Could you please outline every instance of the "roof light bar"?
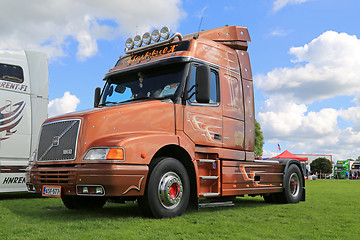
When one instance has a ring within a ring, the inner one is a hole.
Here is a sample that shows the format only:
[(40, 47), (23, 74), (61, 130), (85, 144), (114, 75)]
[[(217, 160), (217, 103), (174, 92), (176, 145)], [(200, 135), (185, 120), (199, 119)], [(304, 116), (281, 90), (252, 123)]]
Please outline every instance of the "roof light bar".
[[(181, 41), (183, 36), (179, 33), (177, 33), (173, 34), (170, 38), (170, 29), (167, 27), (163, 27), (160, 31), (156, 29), (150, 34), (149, 32), (144, 33), (142, 37), (140, 35), (136, 35), (133, 39), (131, 38), (127, 39), (125, 44), (126, 48), (125, 49), (125, 53), (128, 54), (136, 52), (152, 47), (162, 44), (171, 42), (176, 38), (177, 38)], [(159, 39), (163, 39), (162, 43)]]

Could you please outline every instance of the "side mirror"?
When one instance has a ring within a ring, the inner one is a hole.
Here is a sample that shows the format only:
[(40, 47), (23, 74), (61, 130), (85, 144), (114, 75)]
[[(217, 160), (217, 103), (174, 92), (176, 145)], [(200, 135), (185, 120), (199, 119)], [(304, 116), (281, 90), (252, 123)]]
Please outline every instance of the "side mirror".
[(196, 69), (196, 101), (199, 103), (209, 103), (210, 101), (210, 67), (207, 65), (199, 65)]
[(100, 99), (101, 89), (102, 88), (98, 87), (95, 89), (94, 100), (94, 106), (95, 108), (98, 107)]

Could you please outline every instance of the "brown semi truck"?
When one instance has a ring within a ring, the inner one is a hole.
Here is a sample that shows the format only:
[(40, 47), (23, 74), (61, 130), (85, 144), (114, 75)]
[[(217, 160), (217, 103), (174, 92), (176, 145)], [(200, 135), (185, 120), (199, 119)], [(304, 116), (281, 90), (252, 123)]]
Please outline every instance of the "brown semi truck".
[(303, 169), (297, 160), (255, 160), (254, 155), (254, 102), (252, 74), (247, 50), (250, 39), (247, 27), (227, 26), (184, 36), (176, 32), (169, 38), (169, 29), (165, 28), (126, 41), (125, 54), (104, 77), (105, 86), (95, 90), (94, 109), (50, 118), (42, 124), (38, 147), (27, 170), (27, 186), (29, 191), (52, 197), (60, 197), (67, 208), (100, 208), (109, 200), (120, 202), (137, 200), (144, 213), (157, 218), (179, 216), (190, 206), (200, 207), (203, 201), (211, 205), (213, 201), (247, 195), (262, 195), (267, 202), (295, 203), (305, 200), (305, 186)]

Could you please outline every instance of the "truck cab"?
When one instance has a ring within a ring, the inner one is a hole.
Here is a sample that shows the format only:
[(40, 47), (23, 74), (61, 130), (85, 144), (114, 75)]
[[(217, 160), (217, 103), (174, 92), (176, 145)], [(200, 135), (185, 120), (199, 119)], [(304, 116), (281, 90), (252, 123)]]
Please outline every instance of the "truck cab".
[(144, 213), (157, 218), (179, 216), (190, 206), (199, 206), (199, 200), (249, 195), (263, 195), (266, 201), (272, 201), (296, 203), (305, 198), (304, 177), (299, 162), (295, 160), (285, 161), (278, 160), (266, 161), (254, 160), (254, 107), (253, 82), (248, 52), (249, 33), (246, 27), (233, 26), (214, 29), (184, 36), (175, 32), (170, 38), (168, 27), (126, 40), (126, 53), (104, 77), (104, 88), (95, 90), (94, 109), (47, 119), (42, 126), (37, 153), (26, 179), (29, 191), (48, 196), (60, 197), (68, 208), (89, 208), (102, 207), (108, 199), (115, 201), (137, 200)]
[(46, 56), (44, 54), (30, 51), (0, 51), (0, 192), (12, 192), (27, 191), (25, 183), (25, 171), (32, 153), (34, 152), (37, 146), (38, 136), (42, 122), (47, 118), (48, 92), (48, 65)]

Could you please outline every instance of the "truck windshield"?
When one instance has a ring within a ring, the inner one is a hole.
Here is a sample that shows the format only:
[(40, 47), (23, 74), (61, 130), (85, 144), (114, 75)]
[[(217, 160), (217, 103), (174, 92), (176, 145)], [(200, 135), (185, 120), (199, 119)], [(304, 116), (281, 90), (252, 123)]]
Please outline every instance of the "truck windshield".
[(121, 73), (110, 77), (105, 85), (100, 102), (100, 106), (123, 103), (125, 102), (148, 99), (150, 100), (155, 99), (164, 99), (168, 98), (174, 100), (180, 90), (179, 87), (184, 77), (184, 73), (185, 63), (178, 64), (164, 65), (157, 67), (135, 71), (131, 71), (130, 73)]

